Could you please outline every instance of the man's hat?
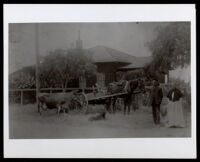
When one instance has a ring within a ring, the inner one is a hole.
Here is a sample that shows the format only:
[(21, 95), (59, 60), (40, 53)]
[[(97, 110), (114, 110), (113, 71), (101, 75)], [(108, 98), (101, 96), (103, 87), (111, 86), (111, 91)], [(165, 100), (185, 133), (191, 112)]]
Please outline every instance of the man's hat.
[(156, 79), (152, 79), (155, 81), (155, 85), (158, 86), (160, 85), (158, 80)]

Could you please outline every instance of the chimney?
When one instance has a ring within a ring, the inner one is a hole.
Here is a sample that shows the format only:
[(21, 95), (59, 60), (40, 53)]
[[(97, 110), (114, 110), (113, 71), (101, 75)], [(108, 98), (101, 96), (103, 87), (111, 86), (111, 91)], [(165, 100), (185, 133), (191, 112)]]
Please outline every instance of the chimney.
[(76, 40), (76, 49), (82, 49), (82, 41), (80, 37), (80, 29), (78, 32), (78, 40)]

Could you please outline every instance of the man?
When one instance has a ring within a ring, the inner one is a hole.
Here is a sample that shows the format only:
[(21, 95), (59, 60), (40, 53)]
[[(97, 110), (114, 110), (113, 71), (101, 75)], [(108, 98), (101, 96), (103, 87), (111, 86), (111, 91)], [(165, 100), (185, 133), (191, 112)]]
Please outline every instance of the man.
[(127, 94), (130, 90), (130, 85), (128, 81), (127, 80), (123, 80), (122, 85), (123, 83), (124, 90), (123, 88), (124, 92), (127, 92)]
[(151, 91), (151, 101), (152, 111), (154, 123), (157, 125), (158, 124), (160, 124), (160, 106), (162, 101), (163, 95), (162, 89), (159, 86), (159, 82), (155, 79), (153, 83), (153, 87)]

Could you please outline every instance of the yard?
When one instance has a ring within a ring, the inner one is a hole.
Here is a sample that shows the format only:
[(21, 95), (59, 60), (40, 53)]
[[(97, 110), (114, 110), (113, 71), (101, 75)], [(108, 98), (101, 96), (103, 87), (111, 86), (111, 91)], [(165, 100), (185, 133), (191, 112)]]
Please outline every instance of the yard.
[(9, 135), (10, 139), (53, 139), (76, 138), (118, 138), (151, 137), (191, 137), (191, 114), (188, 110), (184, 109), (184, 113), (186, 122), (186, 128), (167, 128), (163, 126), (154, 126), (150, 107), (142, 107), (134, 112), (132, 110), (130, 115), (123, 116), (122, 111), (119, 111), (115, 114), (106, 114), (106, 120), (92, 121), (88, 120), (90, 116), (95, 114), (90, 114), (86, 115), (79, 112), (71, 111), (65, 116), (62, 112), (58, 118), (55, 110), (51, 110), (44, 112), (41, 117), (37, 111), (36, 106), (32, 104), (26, 105), (19, 105), (15, 104), (9, 106)]

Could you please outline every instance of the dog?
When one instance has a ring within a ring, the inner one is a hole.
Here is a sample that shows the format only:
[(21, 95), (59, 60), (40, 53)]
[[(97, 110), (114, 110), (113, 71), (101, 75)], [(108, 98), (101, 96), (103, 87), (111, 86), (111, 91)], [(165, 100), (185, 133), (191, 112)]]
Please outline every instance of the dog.
[(90, 121), (103, 120), (107, 119), (106, 118), (106, 112), (103, 112), (95, 116), (90, 117), (89, 120)]

